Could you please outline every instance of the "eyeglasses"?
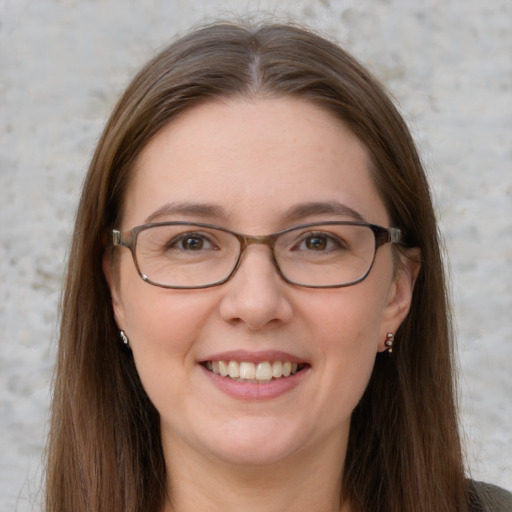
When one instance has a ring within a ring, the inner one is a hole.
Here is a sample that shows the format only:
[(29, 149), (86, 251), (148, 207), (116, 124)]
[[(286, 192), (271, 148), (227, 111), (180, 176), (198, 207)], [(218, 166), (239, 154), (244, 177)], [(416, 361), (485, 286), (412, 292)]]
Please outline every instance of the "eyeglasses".
[(125, 246), (131, 250), (136, 269), (143, 280), (153, 285), (166, 288), (187, 289), (207, 288), (223, 284), (233, 276), (240, 264), (245, 250), (252, 244), (263, 244), (269, 246), (274, 264), (281, 277), (288, 283), (304, 287), (317, 288), (329, 288), (349, 286), (366, 279), (374, 263), (377, 248), (387, 243), (397, 243), (401, 236), (400, 229), (387, 228), (363, 222), (333, 221), (298, 225), (266, 236), (249, 236), (221, 227), (208, 224), (177, 221), (142, 225), (125, 232), (112, 230), (113, 246)]

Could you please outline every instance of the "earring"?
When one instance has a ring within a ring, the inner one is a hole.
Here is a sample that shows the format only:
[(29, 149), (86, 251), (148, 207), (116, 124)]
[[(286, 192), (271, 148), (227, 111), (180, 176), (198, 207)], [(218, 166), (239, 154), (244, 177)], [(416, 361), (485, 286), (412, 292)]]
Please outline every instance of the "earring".
[(122, 329), (119, 333), (121, 339), (123, 343), (126, 347), (129, 347), (129, 341), (124, 331)]
[(392, 333), (388, 333), (386, 336), (385, 346), (388, 348), (388, 352), (391, 353), (392, 353), (394, 340), (394, 334)]

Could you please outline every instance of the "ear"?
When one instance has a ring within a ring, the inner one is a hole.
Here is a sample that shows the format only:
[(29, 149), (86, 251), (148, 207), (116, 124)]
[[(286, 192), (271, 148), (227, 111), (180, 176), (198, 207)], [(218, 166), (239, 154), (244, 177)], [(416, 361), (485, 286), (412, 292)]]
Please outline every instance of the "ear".
[(120, 295), (120, 288), (119, 277), (116, 273), (114, 262), (114, 255), (112, 249), (108, 249), (103, 253), (102, 264), (103, 272), (110, 290), (111, 299), (115, 322), (120, 330), (125, 330), (125, 319), (124, 310)]
[(379, 351), (383, 351), (388, 348), (384, 345), (387, 333), (396, 333), (396, 332), (406, 317), (410, 309), (415, 283), (421, 267), (421, 253), (419, 248), (412, 248), (401, 252), (399, 256), (400, 260), (397, 265), (392, 285), (390, 287), (386, 305), (383, 313), (379, 345)]

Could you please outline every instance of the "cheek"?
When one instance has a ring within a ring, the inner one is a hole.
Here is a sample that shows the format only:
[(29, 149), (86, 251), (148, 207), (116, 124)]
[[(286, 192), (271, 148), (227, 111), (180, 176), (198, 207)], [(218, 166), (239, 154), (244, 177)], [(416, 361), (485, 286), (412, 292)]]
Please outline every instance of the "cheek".
[(379, 340), (380, 324), (378, 315), (373, 315), (365, 308), (356, 307), (355, 301), (337, 303), (333, 300), (327, 311), (331, 319), (324, 322), (318, 339), (322, 341), (318, 344), (326, 367), (326, 374), (330, 380), (333, 387), (341, 391), (343, 395), (352, 400), (353, 396), (363, 392), (371, 373), (379, 346)]
[(200, 344), (202, 325), (209, 312), (209, 305), (199, 297), (185, 297), (173, 291), (161, 289), (142, 283), (150, 291), (140, 288), (138, 293), (133, 293), (128, 307), (127, 329), (129, 329), (130, 345), (139, 377), (146, 392), (159, 413), (168, 418), (171, 411), (185, 411), (190, 405), (187, 397), (190, 391), (190, 376), (196, 372), (197, 348)]
[(325, 341), (318, 346), (329, 353), (337, 350), (348, 351), (347, 355), (377, 349), (385, 305), (386, 291), (385, 287), (376, 287), (368, 280), (353, 286), (331, 291), (323, 297), (309, 303), (307, 307), (303, 308), (303, 315), (307, 315), (318, 334), (318, 338)]
[(318, 392), (339, 405), (337, 409), (333, 408), (333, 414), (345, 414), (352, 411), (361, 397), (369, 381), (379, 347), (382, 315), (385, 302), (385, 289), (380, 289), (373, 286), (364, 286), (365, 281), (355, 286), (329, 293), (325, 300), (318, 300), (305, 309), (310, 320), (311, 336), (315, 345), (318, 359), (321, 363), (319, 370), (323, 373), (322, 388)]
[(211, 310), (211, 303), (206, 296), (191, 292), (185, 297), (183, 292), (155, 287), (145, 283), (137, 276), (138, 281), (125, 280), (123, 303), (126, 330), (137, 368), (141, 377), (161, 374), (167, 371), (178, 373), (195, 363), (193, 349), (200, 335), (201, 327)]

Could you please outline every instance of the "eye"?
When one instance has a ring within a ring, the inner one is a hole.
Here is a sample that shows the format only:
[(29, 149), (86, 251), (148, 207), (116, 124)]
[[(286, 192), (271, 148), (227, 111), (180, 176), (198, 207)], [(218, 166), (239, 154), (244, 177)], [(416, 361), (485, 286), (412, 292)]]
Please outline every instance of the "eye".
[(311, 236), (313, 237), (308, 237), (304, 242), (305, 245), (307, 249), (320, 251), (326, 249), (328, 245), (328, 241), (326, 237), (324, 236)]
[(204, 244), (204, 240), (202, 238), (196, 237), (188, 237), (182, 240), (181, 239), (180, 244), (183, 249), (190, 250), (198, 250), (202, 249)]
[(309, 233), (302, 237), (302, 240), (296, 245), (295, 250), (303, 250), (319, 252), (324, 252), (343, 249), (345, 245), (338, 237), (333, 234), (321, 233)]
[(176, 248), (185, 251), (192, 251), (210, 250), (218, 248), (212, 243), (212, 241), (205, 236), (197, 233), (186, 233), (174, 238), (168, 244), (168, 248)]

